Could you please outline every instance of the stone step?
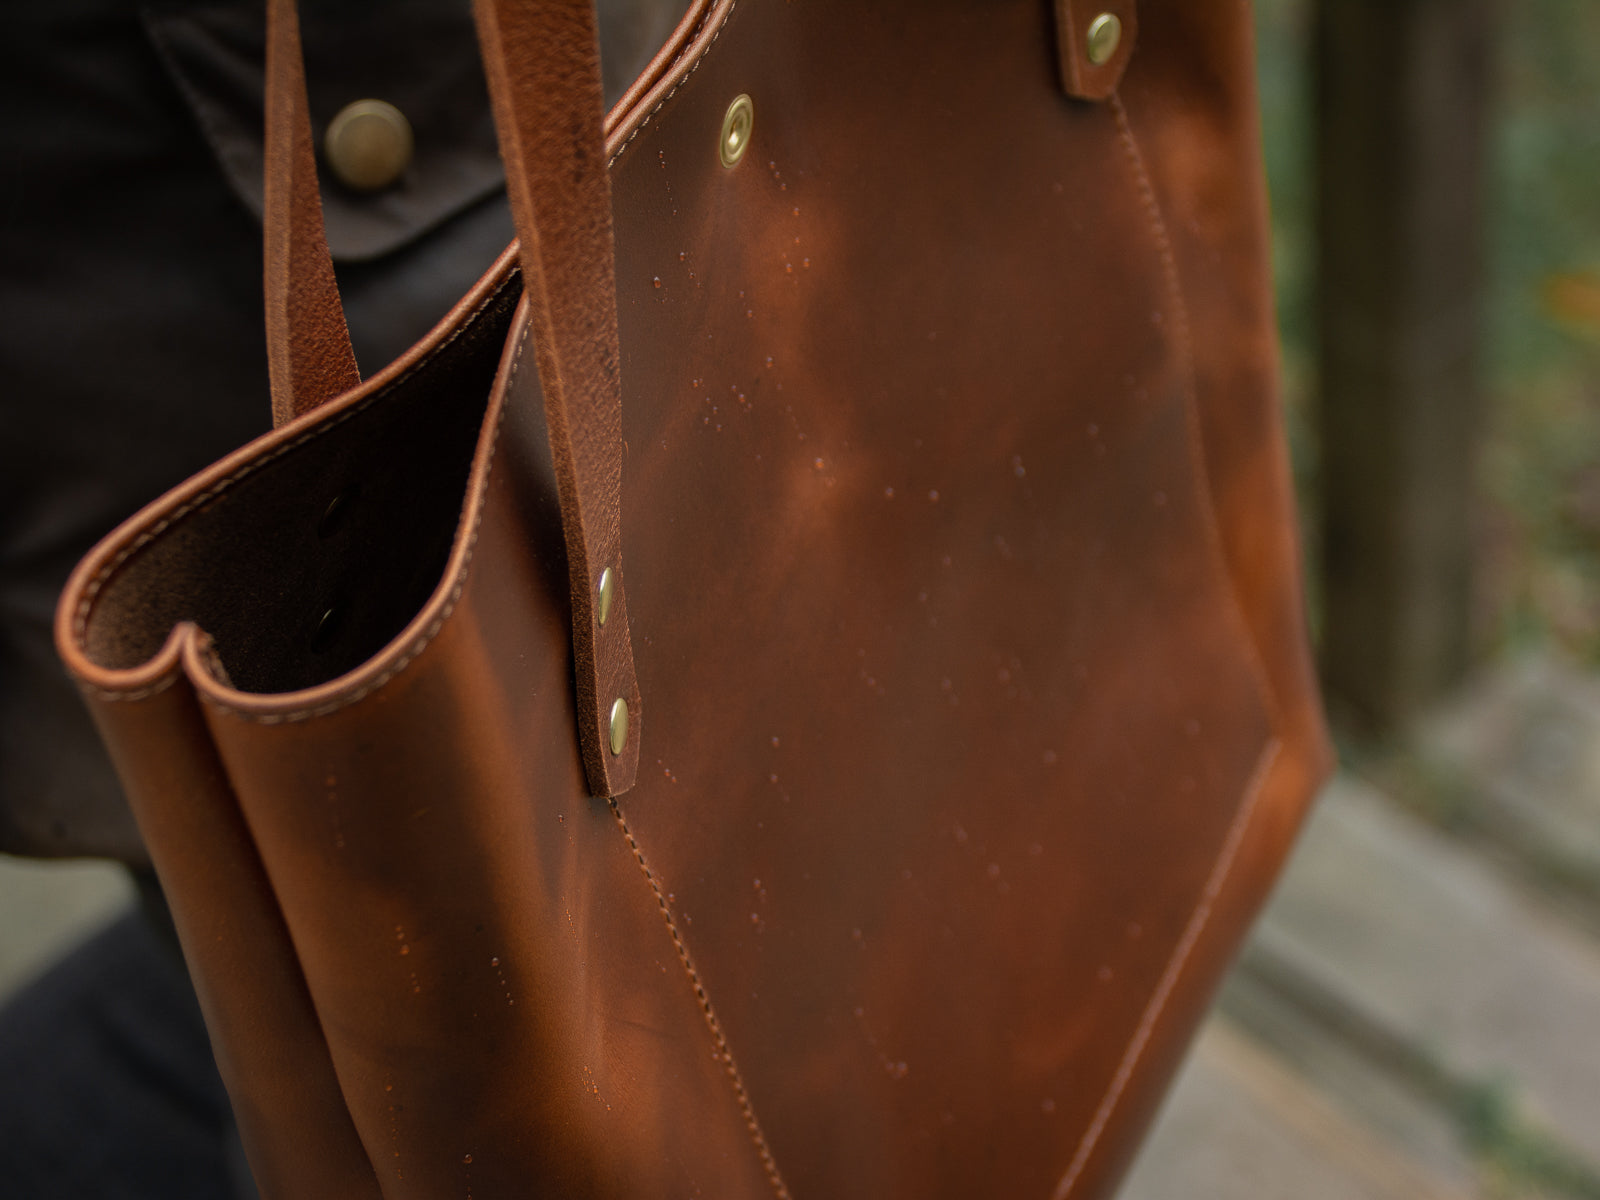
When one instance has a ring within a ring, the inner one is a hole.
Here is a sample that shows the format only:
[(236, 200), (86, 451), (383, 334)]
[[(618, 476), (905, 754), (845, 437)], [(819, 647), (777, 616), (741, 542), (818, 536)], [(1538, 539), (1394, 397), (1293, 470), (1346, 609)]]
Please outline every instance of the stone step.
[(1491, 859), (1408, 814), (1360, 782), (1342, 777), (1325, 792), (1270, 907), (1221, 992), (1218, 1004), (1122, 1193), (1121, 1200), (1296, 1197), (1600, 1198), (1600, 942)]
[(1422, 721), (1397, 763), (1402, 796), (1454, 831), (1486, 841), (1494, 851), (1510, 855), (1540, 886), (1581, 903), (1591, 924), (1600, 923), (1600, 677), (1542, 653), (1499, 664), (1481, 673), (1466, 689)]
[(1476, 1194), (1430, 1172), (1358, 1120), (1352, 1119), (1306, 1078), (1224, 1014), (1207, 1023), (1145, 1147), (1119, 1194), (1121, 1200), (1475, 1200)]
[(1530, 1123), (1592, 1164), (1600, 1164), (1600, 943), (1480, 857), (1391, 805), (1371, 789), (1344, 778), (1328, 788), (1243, 961), (1267, 961), (1311, 991), (1410, 1052), (1410, 1062), (1395, 1066), (1435, 1071), (1439, 1080), (1503, 1087), (1516, 1101)]

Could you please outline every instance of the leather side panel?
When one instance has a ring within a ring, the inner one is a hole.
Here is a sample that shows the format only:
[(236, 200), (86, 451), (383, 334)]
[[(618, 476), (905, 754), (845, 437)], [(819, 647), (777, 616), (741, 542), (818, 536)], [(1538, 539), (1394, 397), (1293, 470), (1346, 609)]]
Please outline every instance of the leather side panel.
[[(394, 672), (361, 693), (331, 691), (329, 705), (297, 713), (210, 703), (207, 716), (286, 918), (352, 1114), (389, 1200), (457, 1194), (516, 1195), (534, 1187), (564, 1196), (760, 1196), (772, 1190), (657, 897), (608, 804), (587, 798), (571, 708), (571, 662), (561, 553), (548, 463), (509, 430), (496, 441), (497, 400), (485, 428), (448, 601)], [(540, 422), (540, 398), (529, 355), (515, 385), (513, 425)], [(507, 361), (513, 364), (526, 319), (520, 316)], [(554, 531), (555, 544), (528, 532)]]
[[(1213, 535), (1175, 303), (1141, 183), (1112, 110), (1059, 98), (1049, 54), (1049, 14), (1034, 5), (738, 6), (712, 50), (615, 166), (627, 444), (624, 506), (641, 685), (653, 718), (630, 816), (676, 902), (779, 1162), (796, 1194), (882, 1196), (1049, 1194), (1073, 1161), (1175, 961), (1185, 963), (1219, 863), (1233, 864), (1279, 730)], [(756, 106), (751, 152), (732, 172), (717, 166), (710, 139), (730, 98), (746, 91)]]
[(380, 1194), (372, 1166), (356, 1137), (293, 945), (223, 767), (216, 754), (193, 689), (178, 662), (179, 647), (193, 644), (197, 631), (186, 625), (170, 640), (164, 669), (137, 692), (85, 693), (119, 773), (165, 889), (217, 1059), (262, 1196), (334, 1200), (376, 1199)]
[(1170, 1002), (1171, 1016), (1154, 1030), (1137, 1071), (1084, 1165), (1072, 1196), (1107, 1195), (1126, 1168), (1188, 1046), (1189, 1039), (1252, 920), (1269, 895), (1311, 801), (1333, 765), (1305, 630), (1301, 567), (1280, 403), (1276, 330), (1272, 302), (1251, 31), (1246, 14), (1229, 5), (1146, 0), (1141, 47), (1121, 91), (1133, 130), (1144, 147), (1158, 201), (1169, 228), (1194, 330), (1198, 394), (1207, 473), (1229, 571), (1284, 719), (1284, 748), (1263, 783), (1256, 814), (1238, 850), (1236, 865)]

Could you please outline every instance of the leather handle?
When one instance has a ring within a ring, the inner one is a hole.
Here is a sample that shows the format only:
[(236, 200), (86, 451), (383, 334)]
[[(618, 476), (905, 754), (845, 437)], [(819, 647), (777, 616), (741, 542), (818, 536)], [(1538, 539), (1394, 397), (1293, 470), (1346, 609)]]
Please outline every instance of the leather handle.
[[(590, 791), (609, 798), (630, 789), (636, 776), (642, 713), (629, 629), (621, 556), (620, 498), (623, 449), (612, 219), (596, 20), (592, 0), (476, 0), (476, 18), (519, 243), (524, 293), (538, 366), (568, 558), (580, 747)], [(275, 425), (284, 423), (356, 385), (358, 376), (324, 231), (295, 0), (268, 0), (266, 193), (265, 197), (267, 332)], [(621, 750), (612, 752), (616, 704), (626, 705)], [(600, 582), (609, 570), (610, 586), (601, 621)]]
[[(623, 441), (612, 216), (594, 0), (475, 0), (475, 13), (520, 250), (525, 299), (537, 358), (568, 557), (580, 739), (590, 790), (610, 797), (630, 789), (636, 775), (641, 712), (622, 577), (620, 505)], [(618, 701), (626, 705), (626, 739), (618, 754), (611, 751), (613, 711)], [(600, 623), (600, 581), (609, 569), (611, 584), (606, 622)]]
[(266, 55), (264, 213), (264, 278), (266, 334), (273, 424), (278, 427), (357, 385), (360, 380), (325, 234), (295, 0), (268, 0)]

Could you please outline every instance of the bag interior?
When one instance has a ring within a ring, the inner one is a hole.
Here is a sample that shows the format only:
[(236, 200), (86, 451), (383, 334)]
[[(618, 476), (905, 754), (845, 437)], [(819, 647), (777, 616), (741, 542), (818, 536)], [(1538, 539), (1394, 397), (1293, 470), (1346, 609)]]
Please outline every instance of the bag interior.
[(82, 638), (85, 653), (104, 668), (134, 668), (155, 657), (177, 623), (191, 620), (209, 635), (232, 687), (262, 695), (299, 690), (336, 679), (376, 654), (407, 626), (438, 587), (460, 524), (468, 477), (500, 358), (521, 289), (515, 272), (502, 288), (443, 345), (394, 381), (352, 407), (333, 413), (284, 446), (263, 449), (235, 474), (166, 513), (143, 518), (153, 523), (93, 596)]

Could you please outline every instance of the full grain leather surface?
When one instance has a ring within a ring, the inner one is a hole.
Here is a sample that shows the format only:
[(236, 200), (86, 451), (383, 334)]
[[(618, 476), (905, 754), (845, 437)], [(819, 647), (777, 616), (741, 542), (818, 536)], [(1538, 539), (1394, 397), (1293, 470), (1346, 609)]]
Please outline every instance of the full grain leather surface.
[[(623, 103), (610, 138), (625, 447), (621, 515), (639, 686), (651, 713), (635, 789), (612, 803), (588, 798), (573, 709), (569, 598), (555, 476), (511, 255), (409, 358), (186, 484), (118, 532), (81, 567), (62, 602), (58, 634), (121, 768), (169, 896), (264, 1194), (688, 1196), (1106, 1196), (1288, 845), (1328, 755), (1305, 656), (1274, 365), (1245, 7), (1146, 0), (1122, 87), (1103, 104), (1062, 98), (1049, 3), (779, 4), (740, 0), (694, 10), (687, 50)], [(756, 105), (752, 150), (730, 171), (715, 153), (723, 111), (742, 92)], [(281, 1082), (286, 1061), (324, 1114), (315, 1154)], [(353, 495), (347, 543), (318, 533), (331, 501)], [(331, 595), (359, 619), (318, 640)]]

